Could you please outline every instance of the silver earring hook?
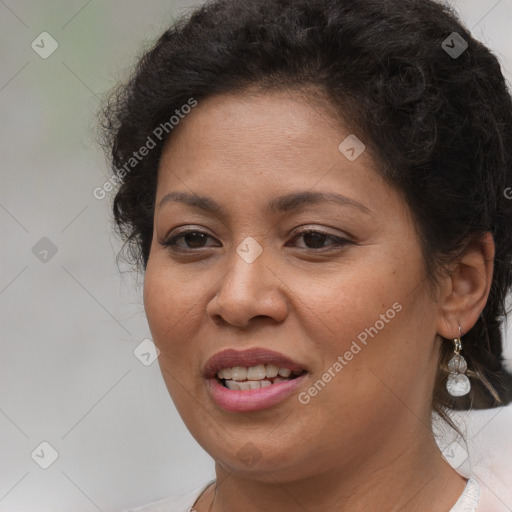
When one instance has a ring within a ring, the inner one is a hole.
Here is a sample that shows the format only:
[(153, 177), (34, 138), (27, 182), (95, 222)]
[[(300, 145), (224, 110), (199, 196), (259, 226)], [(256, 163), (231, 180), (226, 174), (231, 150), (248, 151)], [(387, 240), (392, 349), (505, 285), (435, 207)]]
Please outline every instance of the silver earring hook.
[(462, 334), (461, 333), (461, 327), (459, 323), (458, 327), (459, 331), (459, 337), (454, 339), (454, 352), (458, 355), (459, 355), (462, 348), (461, 339)]

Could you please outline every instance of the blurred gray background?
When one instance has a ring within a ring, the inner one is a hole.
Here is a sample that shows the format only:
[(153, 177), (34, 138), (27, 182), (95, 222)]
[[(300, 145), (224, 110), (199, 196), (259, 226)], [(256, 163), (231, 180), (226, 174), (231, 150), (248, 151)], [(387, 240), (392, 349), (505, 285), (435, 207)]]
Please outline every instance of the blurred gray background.
[[(33, 0), (0, 0), (0, 82), (1, 156), (0, 217), (1, 234), (0, 275), (0, 511), (38, 511), (113, 512), (140, 505), (195, 486), (214, 476), (212, 460), (193, 440), (180, 419), (168, 395), (156, 362), (146, 367), (133, 352), (150, 334), (143, 312), (141, 278), (119, 269), (114, 260), (120, 247), (111, 233), (110, 196), (98, 201), (92, 194), (110, 175), (103, 154), (94, 141), (99, 101), (116, 82), (126, 76), (138, 55), (181, 13), (200, 3), (172, 0), (124, 1), (74, 0), (37, 2)], [(459, 467), (460, 472), (474, 470), (512, 510), (512, 498), (503, 484), (493, 478), (497, 467), (510, 481), (512, 472), (512, 407), (460, 416), (467, 430), (469, 458)], [(454, 3), (471, 31), (500, 57), (506, 77), (512, 77), (512, 0), (459, 0)], [(512, 360), (510, 328), (506, 356)], [(439, 441), (442, 448), (452, 440)]]

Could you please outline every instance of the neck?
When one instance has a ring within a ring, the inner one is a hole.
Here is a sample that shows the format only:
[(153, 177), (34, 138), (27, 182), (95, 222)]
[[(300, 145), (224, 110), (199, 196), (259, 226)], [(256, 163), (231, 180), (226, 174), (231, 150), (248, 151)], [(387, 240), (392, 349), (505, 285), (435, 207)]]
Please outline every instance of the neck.
[(252, 478), (230, 471), (216, 463), (216, 489), (198, 503), (197, 511), (225, 512), (240, 509), (246, 512), (285, 512), (300, 509), (310, 512), (322, 512), (329, 510), (340, 512), (361, 512), (371, 510), (405, 510), (412, 512), (431, 510), (448, 512), (462, 493), (467, 482), (445, 462), (432, 436), (425, 430), (425, 435), (414, 444), (402, 438), (400, 442), (393, 445), (386, 443), (385, 449), (375, 452), (372, 457), (363, 457), (364, 463), (356, 461), (329, 469), (324, 473), (291, 481), (271, 471), (260, 474), (258, 478)]

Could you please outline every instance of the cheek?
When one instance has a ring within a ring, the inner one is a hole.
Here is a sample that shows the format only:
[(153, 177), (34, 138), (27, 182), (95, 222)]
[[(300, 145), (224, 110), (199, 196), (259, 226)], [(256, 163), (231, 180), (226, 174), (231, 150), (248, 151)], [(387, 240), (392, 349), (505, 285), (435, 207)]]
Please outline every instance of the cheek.
[(186, 275), (178, 266), (171, 266), (161, 253), (149, 258), (144, 281), (144, 307), (152, 332), (160, 334), (166, 331), (169, 338), (175, 337), (176, 329), (183, 329), (186, 325), (190, 324), (189, 315), (193, 313), (198, 304), (200, 297), (204, 297), (207, 292), (204, 284), (204, 280), (196, 279)]
[(397, 417), (410, 410), (418, 417), (422, 417), (427, 409), (436, 369), (435, 353), (432, 349), (432, 340), (436, 333), (432, 331), (432, 315), (426, 299), (420, 295), (407, 297), (398, 293), (389, 295), (387, 303), (383, 308), (384, 299), (359, 303), (357, 308), (352, 309), (346, 319), (340, 318), (338, 326), (339, 339), (332, 338), (328, 347), (323, 346), (324, 356), (323, 375), (316, 375), (315, 380), (323, 377), (330, 367), (335, 374), (325, 396), (321, 398), (326, 404), (337, 403), (339, 407), (340, 422), (347, 410), (352, 410), (354, 424), (360, 427), (373, 424), (377, 418), (390, 418)]
[[(398, 270), (398, 263), (391, 257), (382, 259), (378, 265), (367, 265), (365, 269), (352, 268), (349, 272), (333, 274), (328, 282), (316, 282), (314, 286), (295, 280), (295, 290), (301, 290), (302, 325), (307, 331), (308, 337), (316, 344), (316, 351), (321, 357), (321, 373), (330, 370), (338, 375), (343, 374), (343, 379), (336, 379), (332, 390), (338, 386), (360, 391), (363, 395), (371, 396), (372, 392), (365, 388), (374, 386), (382, 387), (381, 379), (398, 384), (405, 391), (409, 382), (415, 379), (417, 368), (424, 367), (431, 357), (431, 343), (435, 333), (432, 328), (435, 309), (423, 286), (418, 286), (424, 279), (420, 258), (411, 259)], [(313, 377), (322, 379), (322, 373)]]
[(199, 308), (197, 304), (199, 291), (193, 280), (188, 287), (176, 272), (165, 265), (156, 265), (154, 260), (149, 262), (146, 271), (144, 283), (144, 306), (153, 341), (160, 351), (158, 361), (163, 378), (170, 395), (181, 414), (188, 414), (187, 404), (190, 399), (191, 394), (195, 396), (199, 391), (195, 388), (199, 385), (198, 346), (200, 340), (196, 333), (202, 321), (198, 316)]
[[(148, 322), (154, 342), (160, 351), (159, 361), (162, 368), (175, 372), (187, 365), (188, 359), (192, 360), (193, 338), (194, 334), (190, 329), (196, 326), (199, 319), (195, 318), (194, 304), (197, 304), (197, 285), (193, 282), (185, 283), (175, 271), (170, 269), (165, 265), (158, 265), (150, 259), (146, 271), (144, 283), (144, 307)], [(174, 365), (176, 361), (181, 361), (181, 365)]]
[[(372, 327), (377, 322), (379, 331), (392, 322), (397, 312), (393, 307), (394, 302), (401, 302), (406, 294), (403, 283), (412, 280), (413, 276), (402, 274), (401, 281), (397, 279), (393, 261), (389, 262), (383, 259), (376, 266), (366, 264), (345, 266), (336, 269), (327, 276), (312, 276), (311, 273), (295, 274), (289, 277), (287, 284), (297, 298), (295, 308), (303, 311), (299, 314), (317, 334), (311, 337), (319, 342), (324, 334), (329, 341), (323, 350), (331, 346), (332, 350), (341, 351), (345, 343), (356, 338), (361, 332), (364, 339), (365, 329)], [(384, 314), (384, 320), (379, 316)]]

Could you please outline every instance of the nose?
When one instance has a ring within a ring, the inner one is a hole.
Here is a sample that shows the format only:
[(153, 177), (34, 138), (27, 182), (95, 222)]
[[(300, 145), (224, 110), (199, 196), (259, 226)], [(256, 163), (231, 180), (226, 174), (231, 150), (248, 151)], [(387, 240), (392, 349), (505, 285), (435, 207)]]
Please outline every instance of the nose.
[(276, 271), (269, 267), (263, 255), (251, 263), (247, 263), (235, 252), (233, 259), (233, 263), (228, 271), (217, 284), (216, 294), (207, 305), (207, 314), (216, 325), (227, 324), (243, 329), (247, 329), (256, 322), (265, 321), (276, 323), (283, 322), (288, 314), (288, 303), (284, 291), (285, 287), (278, 276)]

